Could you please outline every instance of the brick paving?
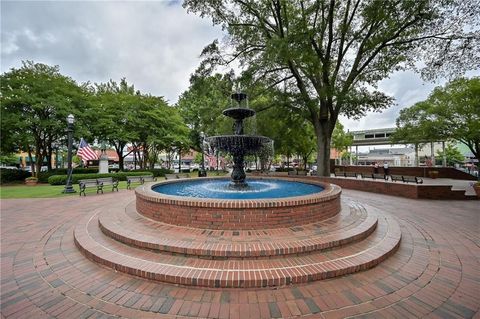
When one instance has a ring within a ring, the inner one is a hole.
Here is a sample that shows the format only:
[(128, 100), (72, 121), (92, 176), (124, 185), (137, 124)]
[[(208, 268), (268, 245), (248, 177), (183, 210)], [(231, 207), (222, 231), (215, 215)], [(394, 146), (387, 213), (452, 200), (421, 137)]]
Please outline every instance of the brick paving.
[(363, 203), (399, 222), (402, 235), (400, 246), (394, 254), (374, 268), (346, 276), (283, 287), (251, 288), (247, 289), (190, 287), (152, 281), (115, 271), (88, 260), (75, 246), (73, 232), (81, 221), (101, 212), (102, 208), (127, 207), (134, 199), (134, 193), (130, 191), (78, 198), (11, 200), (1, 200), (1, 318), (158, 318), (190, 317), (211, 318), (285, 318), (302, 316), (308, 318), (342, 318), (347, 317), (400, 318), (419, 317), (442, 318), (479, 318), (480, 294), (480, 206), (478, 201), (447, 201), (415, 200), (348, 190), (343, 190), (342, 200)]

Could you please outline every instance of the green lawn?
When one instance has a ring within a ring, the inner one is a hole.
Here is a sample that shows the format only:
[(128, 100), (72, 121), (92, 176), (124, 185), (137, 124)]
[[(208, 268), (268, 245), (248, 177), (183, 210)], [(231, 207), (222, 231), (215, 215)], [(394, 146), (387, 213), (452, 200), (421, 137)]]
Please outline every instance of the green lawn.
[[(54, 186), (47, 184), (38, 184), (34, 186), (28, 186), (18, 183), (20, 184), (16, 184), (4, 185), (0, 186), (0, 199), (23, 198), (51, 198), (55, 197), (78, 196), (79, 188), (78, 184), (73, 185), (73, 186), (77, 193), (69, 194), (63, 194), (62, 192), (65, 186)], [(96, 188), (87, 188), (86, 192), (88, 197), (89, 194), (96, 194)], [(119, 189), (126, 189), (126, 181), (120, 181), (119, 184)], [(208, 172), (208, 176), (218, 176), (215, 172)], [(197, 176), (194, 172), (190, 174), (194, 179)], [(132, 184), (132, 188), (134, 188), (140, 184), (139, 183)], [(104, 192), (108, 192), (110, 191), (108, 187), (105, 187)], [(220, 176), (227, 174), (225, 173), (219, 173)], [(159, 178), (160, 181), (163, 178)]]
[[(79, 189), (78, 184), (73, 186), (77, 193), (69, 194), (63, 194), (62, 192), (65, 186), (54, 186), (47, 184), (38, 184), (35, 186), (28, 186), (21, 184), (13, 184), (11, 185), (4, 185), (0, 187), (0, 198), (4, 199), (17, 198), (44, 198), (63, 197), (70, 196), (74, 195), (79, 196)], [(96, 188), (87, 188), (86, 193), (89, 194), (96, 194)], [(119, 189), (126, 189), (126, 181), (119, 182)], [(107, 186), (104, 190), (104, 192), (108, 192), (109, 190)], [(138, 186), (137, 184), (133, 184), (132, 187)]]

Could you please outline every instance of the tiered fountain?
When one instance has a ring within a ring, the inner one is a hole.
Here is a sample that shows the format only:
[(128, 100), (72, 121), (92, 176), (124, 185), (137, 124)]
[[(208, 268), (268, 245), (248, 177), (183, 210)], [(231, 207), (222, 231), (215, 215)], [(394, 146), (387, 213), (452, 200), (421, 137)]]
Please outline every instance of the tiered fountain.
[(271, 139), (260, 136), (243, 135), (243, 120), (256, 113), (243, 105), (247, 95), (235, 92), (232, 96), (238, 105), (222, 112), (235, 120), (233, 135), (211, 137), (209, 141), (215, 148), (232, 153), (234, 160), (234, 169), (230, 180), (222, 177), (185, 180), (169, 180), (141, 185), (135, 191), (136, 198), (125, 208), (102, 208), (78, 224), (74, 232), (74, 239), (77, 246), (87, 258), (116, 270), (152, 280), (176, 284), (217, 288), (241, 288), (281, 286), (324, 279), (372, 268), (396, 251), (402, 235), (396, 221), (371, 208), (367, 209), (358, 203), (341, 201), (341, 189), (335, 185), (321, 182), (316, 178), (259, 178), (246, 180), (243, 165), (244, 156), (257, 151)]
[(207, 140), (211, 146), (219, 150), (232, 154), (234, 164), (231, 176), (232, 181), (231, 186), (238, 189), (247, 188), (247, 183), (245, 182), (246, 176), (244, 169), (244, 155), (256, 154), (265, 144), (273, 142), (269, 137), (260, 136), (244, 135), (244, 126), (243, 121), (247, 118), (255, 115), (255, 111), (244, 106), (244, 104), (247, 100), (247, 95), (244, 93), (235, 93), (231, 95), (232, 100), (237, 103), (237, 107), (229, 108), (223, 111), (223, 114), (235, 120), (234, 127), (234, 135), (213, 136), (207, 139)]

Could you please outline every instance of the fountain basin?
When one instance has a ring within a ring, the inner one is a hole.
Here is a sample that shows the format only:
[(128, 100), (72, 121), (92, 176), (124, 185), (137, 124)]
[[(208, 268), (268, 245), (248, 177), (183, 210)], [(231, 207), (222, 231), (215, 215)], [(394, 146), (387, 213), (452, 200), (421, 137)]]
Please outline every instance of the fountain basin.
[[(168, 180), (158, 183), (149, 183), (136, 188), (136, 208), (138, 213), (149, 218), (169, 224), (207, 229), (245, 230), (292, 227), (320, 221), (338, 214), (341, 208), (340, 201), (341, 188), (335, 185), (309, 180), (290, 179), (286, 178), (281, 180), (304, 183), (319, 186), (324, 190), (306, 195), (278, 198), (248, 199), (224, 199), (202, 198), (169, 195), (155, 192), (153, 188), (172, 183), (180, 183), (184, 181)], [(221, 180), (229, 181), (225, 178), (208, 178), (201, 181)], [(259, 178), (258, 180), (278, 180), (278, 178)]]

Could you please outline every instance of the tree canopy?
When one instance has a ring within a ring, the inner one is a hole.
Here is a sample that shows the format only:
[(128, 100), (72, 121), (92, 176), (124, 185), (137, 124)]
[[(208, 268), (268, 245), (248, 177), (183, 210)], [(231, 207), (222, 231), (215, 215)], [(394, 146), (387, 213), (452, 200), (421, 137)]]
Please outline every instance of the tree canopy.
[(420, 71), (427, 78), (458, 74), (479, 64), (479, 7), (477, 1), (458, 0), (444, 1), (419, 0), (415, 1), (347, 0), (294, 0), (290, 1), (276, 0), (185, 0), (184, 5), (189, 11), (211, 17), (214, 23), (222, 26), (230, 34), (222, 44), (216, 41), (205, 48), (203, 65), (212, 66), (238, 60), (243, 70), (256, 80), (273, 87), (283, 82), (290, 95), (289, 106), (312, 123), (317, 139), (317, 160), (320, 175), (329, 175), (330, 139), (340, 113), (355, 118), (362, 116), (368, 111), (379, 111), (393, 104), (393, 99), (375, 88), (378, 82), (387, 77), (391, 72), (408, 68), (417, 69), (419, 60), (426, 66)]
[(419, 102), (409, 108), (401, 110), (400, 114), (397, 120), (397, 130), (393, 137), (395, 142), (400, 142), (404, 141), (418, 143), (432, 141), (442, 141), (450, 139), (459, 141), (467, 145), (477, 159), (480, 159), (480, 77), (475, 77), (470, 79), (462, 78), (451, 81), (444, 86), (435, 88), (434, 90), (425, 101)]
[(13, 69), (1, 75), (0, 80), (2, 112), (1, 117), (2, 153), (23, 150), (35, 155), (36, 167), (35, 171), (39, 172), (45, 157), (50, 168), (54, 143), (58, 143), (65, 137), (66, 119), (68, 114), (72, 113), (79, 119), (83, 118), (80, 111), (88, 108), (88, 93), (85, 86), (79, 86), (74, 80), (61, 74), (58, 66), (51, 66), (26, 60), (19, 69)]
[[(119, 158), (119, 168), (124, 169), (124, 158), (131, 153), (138, 157), (140, 166), (145, 168), (149, 159), (152, 167), (159, 150), (164, 150), (176, 143), (185, 142), (188, 135), (188, 129), (175, 108), (169, 107), (162, 97), (157, 97), (143, 94), (127, 83), (125, 78), (118, 83), (112, 80), (107, 83), (96, 84), (93, 89), (95, 97), (95, 119), (92, 123), (91, 131), (101, 140), (105, 140), (114, 147)], [(130, 152), (123, 152), (128, 143), (132, 145)]]
[(189, 131), (177, 109), (168, 105), (162, 97), (157, 97), (141, 93), (124, 79), (118, 83), (112, 80), (106, 83), (94, 84), (87, 83), (80, 85), (70, 78), (61, 74), (58, 66), (51, 66), (26, 60), (20, 69), (13, 69), (1, 75), (0, 79), (1, 99), (1, 134), (0, 155), (3, 159), (10, 153), (25, 151), (35, 157), (36, 167), (33, 171), (39, 172), (45, 159), (50, 170), (53, 150), (66, 144), (66, 118), (69, 113), (75, 115), (75, 139), (83, 137), (91, 141), (106, 141), (115, 148), (119, 158), (120, 169), (123, 169), (124, 150), (127, 145), (131, 145), (141, 167), (145, 168), (149, 163), (152, 168), (157, 158), (158, 152), (180, 143), (187, 145)]

